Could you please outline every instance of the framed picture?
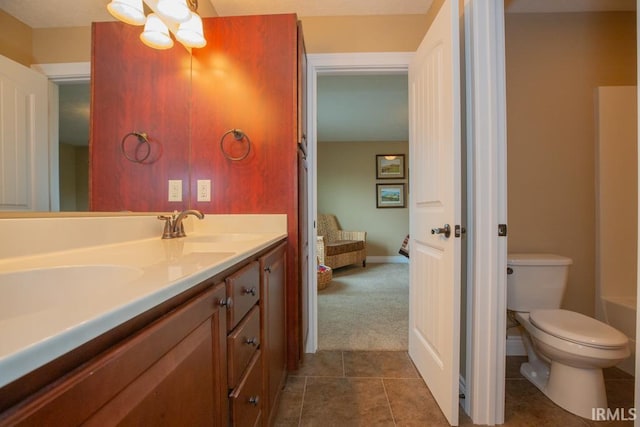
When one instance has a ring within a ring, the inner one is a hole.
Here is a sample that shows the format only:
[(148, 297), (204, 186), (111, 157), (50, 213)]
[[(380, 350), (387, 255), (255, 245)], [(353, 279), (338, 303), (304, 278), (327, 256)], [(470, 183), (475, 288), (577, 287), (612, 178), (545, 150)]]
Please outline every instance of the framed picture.
[(381, 155), (376, 155), (376, 179), (405, 179), (405, 154), (383, 154)]
[(395, 183), (393, 184), (376, 184), (376, 208), (405, 208), (405, 183)]

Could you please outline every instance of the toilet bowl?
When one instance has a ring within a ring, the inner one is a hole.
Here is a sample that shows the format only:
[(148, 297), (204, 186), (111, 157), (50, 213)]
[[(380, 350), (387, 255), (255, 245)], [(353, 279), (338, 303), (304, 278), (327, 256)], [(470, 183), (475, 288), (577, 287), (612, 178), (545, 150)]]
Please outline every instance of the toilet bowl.
[(592, 408), (607, 408), (607, 401), (602, 368), (614, 366), (631, 355), (627, 337), (608, 325), (578, 313), (559, 309), (557, 310), (537, 310), (530, 313), (517, 313), (516, 318), (526, 331), (525, 345), (529, 360), (521, 366), (521, 373), (554, 402), (568, 411), (585, 418), (592, 418)]
[(507, 296), (509, 309), (515, 312), (515, 319), (524, 329), (523, 339), (529, 360), (521, 366), (521, 373), (555, 403), (570, 412), (585, 418), (592, 418), (594, 408), (607, 408), (607, 401), (602, 368), (614, 366), (629, 356), (630, 352), (627, 336), (608, 325), (585, 315), (559, 308), (566, 281), (571, 260), (557, 255), (539, 254), (510, 254), (508, 260)]

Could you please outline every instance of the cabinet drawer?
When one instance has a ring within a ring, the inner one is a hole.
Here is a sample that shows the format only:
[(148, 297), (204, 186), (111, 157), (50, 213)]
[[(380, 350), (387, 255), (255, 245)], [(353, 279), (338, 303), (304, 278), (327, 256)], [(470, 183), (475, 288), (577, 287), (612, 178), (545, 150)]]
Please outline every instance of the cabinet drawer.
[(261, 352), (258, 350), (253, 357), (248, 370), (239, 385), (230, 395), (230, 399), (232, 422), (233, 427), (253, 427), (261, 416), (262, 400), (262, 379)]
[(260, 286), (259, 263), (255, 261), (249, 264), (226, 279), (227, 296), (232, 298), (233, 302), (231, 307), (227, 312), (227, 323), (228, 331), (231, 331), (251, 308), (256, 304), (260, 297)]
[(236, 329), (227, 337), (228, 359), (228, 384), (229, 388), (234, 388), (238, 383), (242, 374), (249, 363), (253, 355), (257, 350), (260, 343), (260, 309), (257, 304), (240, 323)]

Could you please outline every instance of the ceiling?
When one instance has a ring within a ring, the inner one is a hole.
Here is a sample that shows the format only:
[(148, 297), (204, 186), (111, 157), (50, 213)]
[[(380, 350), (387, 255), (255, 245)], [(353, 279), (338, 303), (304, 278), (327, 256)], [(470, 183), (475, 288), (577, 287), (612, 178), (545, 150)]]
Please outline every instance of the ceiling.
[[(199, 13), (203, 16), (225, 16), (257, 14), (296, 13), (301, 16), (375, 15), (388, 14), (426, 14), (433, 0), (269, 0), (199, 0)], [(33, 28), (87, 26), (90, 22), (109, 21), (114, 20), (106, 10), (106, 5), (110, 0), (0, 0), (0, 8)]]
[[(227, 16), (251, 14), (296, 13), (301, 17), (310, 16), (380, 15), (409, 14), (426, 14), (433, 0), (199, 0), (199, 13), (203, 16)], [(87, 26), (90, 22), (109, 21), (114, 20), (106, 10), (107, 0), (0, 0), (0, 8), (33, 28)], [(616, 10), (635, 10), (635, 0), (505, 0), (505, 5), (508, 12), (562, 12)]]
[[(355, 141), (366, 140), (400, 141), (408, 139), (407, 116), (407, 89), (406, 76), (321, 76), (318, 83), (318, 141)], [(250, 14), (296, 13), (300, 16), (373, 15), (382, 14), (425, 14), (433, 0), (199, 0), (199, 13), (203, 16), (228, 16)], [(33, 28), (88, 26), (90, 22), (114, 20), (106, 10), (107, 0), (0, 0), (0, 8)], [(86, 145), (88, 138), (88, 113), (89, 89), (88, 84), (80, 85), (60, 86), (60, 141), (76, 145)], [(636, 0), (504, 0), (507, 13), (570, 12), (593, 11), (626, 11), (635, 10)]]
[(387, 74), (385, 75), (319, 75), (317, 82), (317, 138), (318, 142), (341, 141), (408, 141), (408, 74)]

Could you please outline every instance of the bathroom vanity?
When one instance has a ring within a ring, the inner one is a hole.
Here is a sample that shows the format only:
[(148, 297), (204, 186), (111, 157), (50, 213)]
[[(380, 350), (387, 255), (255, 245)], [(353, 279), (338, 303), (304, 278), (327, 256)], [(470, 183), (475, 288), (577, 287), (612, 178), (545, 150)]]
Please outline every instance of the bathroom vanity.
[[(153, 216), (106, 217), (2, 220), (0, 227), (11, 238), (23, 233), (14, 252), (0, 249), (0, 301), (4, 304), (0, 322), (0, 425), (112, 425), (122, 423), (136, 425), (227, 425), (242, 426), (268, 425), (277, 407), (278, 393), (286, 377), (284, 300), (286, 285), (286, 215), (210, 215), (201, 221), (191, 218), (185, 221), (187, 237), (161, 240), (162, 224)], [(50, 230), (46, 238), (38, 231)], [(65, 235), (58, 245), (52, 242)]]

